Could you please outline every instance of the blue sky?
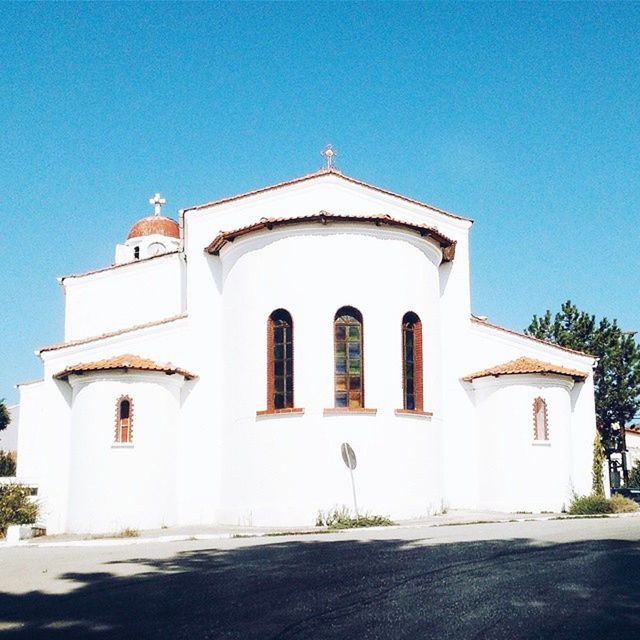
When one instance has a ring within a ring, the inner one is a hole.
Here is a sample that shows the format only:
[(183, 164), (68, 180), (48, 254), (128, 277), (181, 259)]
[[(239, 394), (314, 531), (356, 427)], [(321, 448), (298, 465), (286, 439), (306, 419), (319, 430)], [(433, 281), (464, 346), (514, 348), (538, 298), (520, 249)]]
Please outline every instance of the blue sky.
[(167, 199), (169, 216), (181, 208), (306, 174), (321, 167), (320, 150), (330, 141), (338, 151), (338, 166), (344, 173), (474, 219), (472, 234), (472, 309), (497, 323), (522, 331), (534, 314), (557, 309), (568, 297), (589, 313), (618, 319), (624, 329), (640, 329), (638, 225), (640, 158), (640, 3), (319, 3), (152, 3), (0, 4), (0, 257), (1, 273), (0, 397), (16, 401), (15, 383), (42, 376), (34, 348), (63, 339), (63, 296), (55, 277), (111, 264), (115, 244), (123, 240), (132, 223), (149, 213), (148, 197), (160, 190)]

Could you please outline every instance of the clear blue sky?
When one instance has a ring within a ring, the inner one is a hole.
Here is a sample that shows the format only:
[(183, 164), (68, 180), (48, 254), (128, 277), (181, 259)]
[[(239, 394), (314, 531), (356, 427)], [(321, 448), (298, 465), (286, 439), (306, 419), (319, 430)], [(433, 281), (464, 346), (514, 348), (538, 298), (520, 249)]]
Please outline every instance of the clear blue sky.
[(495, 322), (522, 331), (533, 314), (556, 309), (568, 298), (595, 315), (618, 319), (623, 328), (640, 329), (638, 228), (640, 156), (640, 3), (429, 3), (129, 4), (89, 3), (45, 4), (0, 4), (0, 214), (1, 270), (0, 396), (15, 402), (14, 383), (42, 376), (33, 349), (63, 338), (63, 297), (55, 277), (111, 264), (115, 244), (123, 240), (131, 224), (151, 211), (146, 199), (159, 189), (167, 199), (170, 216), (181, 208), (292, 178), (320, 168), (319, 151), (330, 141), (339, 152), (338, 166), (344, 173), (475, 219), (472, 235), (472, 308)]

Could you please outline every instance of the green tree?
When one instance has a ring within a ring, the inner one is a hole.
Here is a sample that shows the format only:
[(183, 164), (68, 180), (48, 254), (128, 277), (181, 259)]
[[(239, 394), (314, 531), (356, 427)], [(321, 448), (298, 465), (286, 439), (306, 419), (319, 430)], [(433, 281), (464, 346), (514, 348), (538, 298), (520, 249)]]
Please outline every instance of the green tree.
[(16, 464), (12, 456), (0, 449), (0, 478), (5, 477), (11, 477), (16, 475)]
[(640, 407), (640, 350), (632, 335), (622, 331), (615, 320), (604, 318), (597, 322), (595, 316), (579, 310), (568, 300), (561, 307), (561, 311), (552, 316), (549, 310), (541, 317), (535, 316), (524, 333), (559, 345), (591, 354), (597, 358), (594, 376), (596, 415), (597, 426), (607, 458), (614, 452), (620, 452), (625, 448), (621, 428), (630, 423)]
[(592, 495), (604, 496), (603, 467), (605, 457), (600, 436), (597, 432), (594, 439), (593, 452), (592, 475)]
[(5, 404), (4, 399), (0, 399), (0, 431), (6, 429), (10, 423), (11, 420), (9, 412)]

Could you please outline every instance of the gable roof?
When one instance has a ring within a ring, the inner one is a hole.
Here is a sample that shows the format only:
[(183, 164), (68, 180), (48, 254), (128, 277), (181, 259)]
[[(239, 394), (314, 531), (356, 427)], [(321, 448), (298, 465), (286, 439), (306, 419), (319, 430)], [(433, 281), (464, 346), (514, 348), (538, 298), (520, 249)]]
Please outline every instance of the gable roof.
[(414, 232), (423, 237), (431, 238), (438, 242), (443, 252), (443, 261), (450, 261), (454, 259), (456, 242), (440, 233), (437, 229), (424, 225), (405, 222), (383, 214), (364, 216), (333, 214), (325, 211), (321, 211), (316, 214), (286, 218), (262, 218), (259, 222), (231, 231), (222, 232), (205, 248), (209, 254), (218, 255), (223, 247), (237, 238), (265, 229), (271, 230), (277, 227), (296, 225), (316, 222), (324, 225), (328, 222), (333, 223), (369, 223), (379, 226), (386, 226), (400, 228)]
[(69, 366), (62, 371), (54, 375), (53, 378), (66, 380), (70, 374), (81, 374), (96, 371), (119, 370), (128, 371), (126, 370), (142, 371), (163, 372), (169, 375), (176, 373), (182, 375), (185, 379), (190, 380), (196, 377), (196, 376), (183, 369), (174, 366), (170, 363), (164, 364), (159, 364), (149, 359), (130, 354), (118, 356), (94, 362), (84, 363)]
[(522, 338), (529, 340), (573, 354), (594, 359), (596, 357), (591, 354), (562, 346), (552, 342), (534, 337), (527, 334), (512, 330), (492, 323), (487, 320), (472, 314), (471, 317), (471, 321), (476, 324), (500, 331)]
[(370, 184), (345, 175), (334, 169), (324, 169), (319, 171), (297, 178), (247, 192), (198, 205), (186, 208), (183, 211), (185, 212), (204, 209), (220, 205), (240, 199), (287, 187), (329, 175), (337, 177), (345, 181), (380, 193), (398, 198), (406, 202), (435, 211), (451, 218), (469, 222), (473, 222), (473, 220), (444, 210), (399, 194)]
[(40, 356), (43, 352), (53, 351), (81, 345), (104, 339), (113, 337), (143, 329), (162, 325), (174, 322), (188, 317), (189, 316), (185, 313), (174, 316), (136, 325), (108, 332), (98, 335), (54, 344), (42, 347), (35, 351), (36, 355)]
[(583, 381), (588, 377), (587, 373), (573, 369), (567, 368), (527, 357), (522, 357), (515, 360), (473, 373), (462, 379), (469, 382), (481, 377), (520, 374), (551, 374), (567, 376), (572, 378), (576, 381)]

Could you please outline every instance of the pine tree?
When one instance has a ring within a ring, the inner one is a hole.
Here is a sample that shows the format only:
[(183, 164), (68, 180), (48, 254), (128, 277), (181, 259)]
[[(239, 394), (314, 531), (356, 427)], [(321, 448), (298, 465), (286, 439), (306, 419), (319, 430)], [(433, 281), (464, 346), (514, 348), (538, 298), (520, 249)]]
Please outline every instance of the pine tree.
[(559, 345), (591, 354), (598, 359), (594, 372), (596, 419), (603, 446), (608, 460), (612, 453), (624, 451), (623, 427), (629, 424), (640, 407), (640, 349), (631, 335), (622, 331), (615, 320), (610, 321), (605, 317), (597, 323), (595, 316), (579, 310), (568, 300), (561, 307), (561, 311), (553, 316), (549, 310), (541, 317), (535, 315), (525, 333), (534, 337), (549, 341)]

